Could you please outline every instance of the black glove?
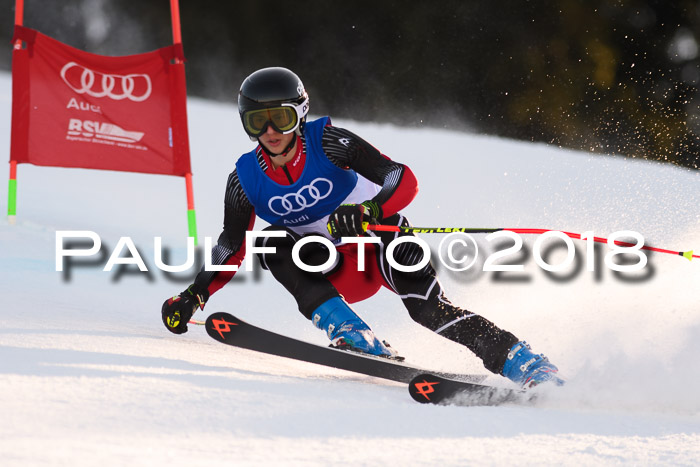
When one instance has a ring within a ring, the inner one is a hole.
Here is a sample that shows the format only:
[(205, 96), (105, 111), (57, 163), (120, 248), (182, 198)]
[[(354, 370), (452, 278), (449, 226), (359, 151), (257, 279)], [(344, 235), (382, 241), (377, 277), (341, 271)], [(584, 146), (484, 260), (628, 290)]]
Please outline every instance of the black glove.
[(366, 201), (360, 204), (342, 204), (331, 213), (327, 226), (328, 231), (333, 238), (362, 236), (366, 231), (369, 223), (375, 224), (382, 219), (382, 209), (378, 204), (372, 201)]
[(164, 303), (162, 309), (162, 320), (168, 330), (176, 334), (186, 333), (188, 329), (187, 324), (198, 307), (203, 310), (205, 304), (209, 297), (209, 293), (207, 288), (193, 284), (178, 295), (168, 299)]

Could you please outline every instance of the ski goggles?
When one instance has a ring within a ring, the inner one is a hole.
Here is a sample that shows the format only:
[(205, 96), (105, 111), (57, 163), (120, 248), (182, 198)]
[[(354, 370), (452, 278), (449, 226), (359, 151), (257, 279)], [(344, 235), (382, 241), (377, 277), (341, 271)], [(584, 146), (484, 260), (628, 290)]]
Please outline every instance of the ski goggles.
[(273, 107), (247, 111), (243, 113), (242, 118), (244, 128), (247, 134), (253, 137), (258, 137), (267, 131), (268, 125), (280, 134), (287, 134), (295, 131), (308, 110), (308, 98), (305, 101), (298, 105), (291, 103), (283, 103), (278, 107)]

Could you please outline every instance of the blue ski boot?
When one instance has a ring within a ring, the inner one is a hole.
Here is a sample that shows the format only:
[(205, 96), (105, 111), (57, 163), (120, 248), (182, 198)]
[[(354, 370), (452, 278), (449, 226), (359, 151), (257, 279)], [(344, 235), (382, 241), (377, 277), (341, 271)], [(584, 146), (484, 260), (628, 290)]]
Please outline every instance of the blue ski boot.
[(331, 341), (333, 347), (384, 357), (397, 358), (395, 351), (378, 340), (370, 328), (349, 306), (341, 297), (334, 297), (320, 305), (312, 314), (312, 321), (315, 326), (325, 331)]
[(545, 355), (532, 353), (530, 347), (525, 341), (521, 341), (511, 348), (509, 352), (501, 374), (519, 385), (524, 389), (528, 389), (540, 384), (551, 381), (560, 387), (565, 381), (558, 377), (558, 368), (554, 365), (550, 363)]

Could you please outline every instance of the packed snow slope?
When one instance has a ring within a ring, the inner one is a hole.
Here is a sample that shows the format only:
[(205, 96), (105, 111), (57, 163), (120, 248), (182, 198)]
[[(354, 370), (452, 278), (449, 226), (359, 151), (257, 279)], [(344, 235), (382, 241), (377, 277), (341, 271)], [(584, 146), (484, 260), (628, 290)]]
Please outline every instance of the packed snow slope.
[[(440, 266), (441, 280), (449, 298), (518, 335), (557, 364), (569, 382), (533, 407), (429, 407), (414, 403), (403, 385), (232, 348), (214, 342), (196, 325), (182, 337), (169, 334), (160, 321), (161, 302), (188, 286), (193, 274), (171, 278), (154, 267), (154, 236), (171, 250), (170, 264), (184, 263), (186, 227), (184, 180), (172, 177), (21, 165), (19, 169), (18, 216), (16, 226), (0, 220), (0, 279), (3, 301), (0, 317), (0, 457), (2, 465), (271, 465), (383, 465), (696, 464), (700, 456), (700, 307), (699, 303), (700, 261), (655, 253), (641, 272), (616, 275), (602, 261), (609, 247), (598, 249), (593, 271), (587, 271), (585, 243), (577, 240), (573, 266), (550, 277), (533, 261), (535, 236), (524, 240), (526, 248), (502, 260), (525, 265), (523, 272), (481, 272), (486, 255), (507, 248), (478, 235), (479, 259), (470, 271), (457, 273)], [(622, 230), (638, 231), (649, 245), (676, 250), (700, 249), (700, 174), (668, 165), (589, 155), (546, 146), (451, 132), (336, 120), (374, 144), (387, 155), (412, 167), (422, 190), (405, 212), (415, 226), (550, 228), (606, 236)], [(225, 183), (238, 155), (251, 148), (233, 106), (192, 99), (188, 104), (199, 240), (220, 234)], [(228, 311), (258, 326), (325, 346), (326, 338), (297, 312), (293, 301), (267, 273), (241, 271), (233, 282), (212, 297), (200, 319), (215, 311)], [(452, 371), (487, 372), (469, 352), (413, 323), (396, 297), (384, 290), (355, 307), (379, 334), (415, 364)], [(56, 272), (56, 231), (93, 231), (103, 240), (102, 256), (76, 259), (66, 273)], [(149, 269), (102, 270), (120, 237), (131, 237)], [(10, 77), (0, 75), (1, 129), (6, 161), (10, 134)], [(553, 264), (563, 261), (565, 250), (559, 247), (546, 257)], [(436, 251), (444, 235), (422, 235)], [(491, 383), (509, 385), (503, 378), (492, 376)]]

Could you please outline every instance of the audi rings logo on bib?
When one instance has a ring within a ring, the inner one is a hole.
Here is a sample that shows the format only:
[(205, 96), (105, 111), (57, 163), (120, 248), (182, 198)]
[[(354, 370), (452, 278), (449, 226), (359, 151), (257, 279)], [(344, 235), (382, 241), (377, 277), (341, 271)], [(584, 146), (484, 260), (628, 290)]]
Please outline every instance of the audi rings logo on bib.
[(95, 98), (108, 97), (114, 100), (128, 99), (134, 102), (143, 102), (152, 94), (152, 85), (150, 77), (146, 74), (137, 74), (119, 75), (96, 72), (75, 62), (68, 62), (61, 70), (60, 74), (64, 82), (75, 92), (79, 94), (86, 94)]
[(333, 189), (333, 183), (328, 179), (319, 177), (313, 180), (310, 184), (303, 187), (295, 193), (289, 193), (283, 196), (275, 196), (270, 199), (268, 205), (269, 209), (274, 213), (280, 216), (285, 216), (294, 212), (299, 212), (306, 208), (312, 207), (319, 201), (328, 197), (331, 193)]

